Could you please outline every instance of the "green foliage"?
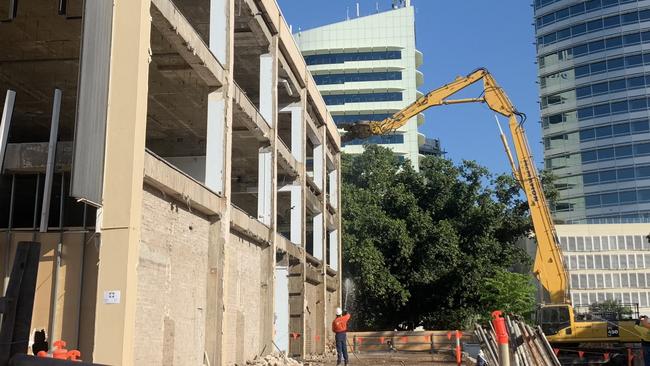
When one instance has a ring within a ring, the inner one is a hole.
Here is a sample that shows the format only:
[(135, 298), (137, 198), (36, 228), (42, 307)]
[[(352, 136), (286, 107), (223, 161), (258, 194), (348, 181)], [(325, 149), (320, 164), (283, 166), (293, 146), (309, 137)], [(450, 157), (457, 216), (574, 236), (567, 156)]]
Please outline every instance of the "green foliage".
[(602, 317), (609, 317), (613, 316), (617, 318), (617, 319), (621, 319), (632, 314), (633, 312), (631, 308), (622, 304), (617, 300), (612, 299), (594, 303), (589, 306), (589, 312), (593, 314), (598, 315)]
[[(355, 322), (358, 329), (388, 329), (422, 326), (429, 328), (448, 329), (458, 328), (498, 308), (525, 313), (530, 287), (520, 276), (509, 276), (505, 270), (517, 263), (531, 264), (525, 252), (516, 246), (516, 241), (531, 231), (527, 205), (514, 179), (507, 175), (494, 176), (474, 162), (465, 161), (457, 166), (443, 158), (427, 157), (420, 163), (420, 173), (416, 172), (408, 162), (400, 163), (389, 149), (368, 145), (363, 155), (343, 157), (343, 177), (342, 181), (344, 264), (345, 275), (355, 281)], [(506, 298), (505, 291), (514, 290), (522, 297), (517, 299)], [(487, 297), (487, 288), (495, 288), (498, 295)], [(499, 288), (494, 281), (508, 280)]]
[(506, 313), (522, 315), (525, 319), (530, 319), (535, 307), (536, 301), (535, 295), (536, 289), (532, 282), (531, 276), (517, 273), (513, 273), (502, 269), (498, 269), (493, 277), (486, 279), (484, 285), (481, 289), (481, 301), (483, 305), (490, 309), (498, 308)]

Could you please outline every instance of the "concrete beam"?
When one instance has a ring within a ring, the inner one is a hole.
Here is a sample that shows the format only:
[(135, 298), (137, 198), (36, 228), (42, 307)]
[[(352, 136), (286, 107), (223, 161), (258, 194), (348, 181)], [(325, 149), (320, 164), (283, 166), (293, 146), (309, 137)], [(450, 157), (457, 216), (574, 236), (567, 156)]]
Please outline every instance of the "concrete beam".
[(204, 42), (201, 37), (181, 13), (171, 0), (151, 0), (154, 5), (151, 10), (152, 22), (156, 29), (166, 38), (179, 54), (192, 68), (208, 87), (221, 87), (224, 83), (224, 69), (217, 59)]
[(299, 164), (286, 146), (282, 141), (278, 139), (277, 141), (278, 157), (278, 167), (284, 171), (284, 172), (293, 177), (297, 177), (301, 169)]
[(225, 209), (226, 205), (225, 199), (217, 195), (201, 183), (183, 172), (161, 158), (150, 152), (146, 152), (144, 163), (144, 182), (160, 190), (165, 194), (170, 196), (181, 202), (185, 202), (191, 210), (196, 210), (208, 216), (220, 216)]
[(302, 262), (304, 254), (304, 249), (296, 245), (280, 234), (276, 233), (277, 250), (288, 253), (293, 258)]
[(322, 140), (318, 132), (319, 130), (312, 118), (308, 113), (306, 116), (307, 136), (311, 141), (313, 145), (318, 145), (322, 143)]
[(271, 130), (268, 123), (246, 95), (239, 86), (235, 85), (233, 89), (233, 102), (235, 107), (240, 111), (244, 113), (247, 118), (240, 118), (238, 121), (245, 125), (246, 128), (260, 141), (270, 141)]
[(314, 285), (319, 285), (323, 282), (322, 275), (318, 270), (313, 267), (309, 265), (305, 265), (305, 281)]
[(238, 208), (233, 206), (231, 209), (231, 220), (230, 225), (231, 229), (243, 235), (252, 240), (261, 246), (269, 246), (271, 242), (269, 227), (261, 223)]
[[(46, 169), (49, 149), (48, 143), (43, 142), (41, 143), (15, 143), (7, 144), (4, 167), (5, 171), (13, 173), (44, 173)], [(66, 171), (70, 171), (72, 160), (72, 155), (73, 149), (72, 142), (58, 142), (56, 149), (55, 158), (55, 172)]]
[(306, 203), (306, 209), (312, 213), (313, 214), (323, 212), (323, 208), (320, 201), (316, 195), (310, 190), (309, 189), (305, 189)]
[[(111, 50), (111, 76), (109, 84), (106, 139), (106, 149), (101, 228), (101, 241), (98, 270), (93, 362), (114, 365), (127, 365), (134, 363), (134, 343), (137, 290), (138, 284), (136, 271), (139, 258), (138, 250), (141, 238), (142, 207), (148, 90), (150, 32), (151, 28), (150, 17), (151, 2), (147, 0), (115, 0), (113, 7), (113, 30)], [(110, 303), (104, 300), (109, 291), (120, 294), (118, 303)]]

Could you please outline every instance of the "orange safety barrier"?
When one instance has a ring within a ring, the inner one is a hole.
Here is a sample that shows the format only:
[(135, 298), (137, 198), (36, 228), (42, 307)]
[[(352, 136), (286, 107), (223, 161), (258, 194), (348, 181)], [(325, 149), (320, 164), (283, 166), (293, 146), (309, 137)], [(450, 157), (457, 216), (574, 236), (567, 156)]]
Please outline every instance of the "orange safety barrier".
[(475, 342), (472, 333), (466, 333), (454, 331), (450, 332), (446, 331), (372, 331), (370, 332), (349, 332), (348, 335), (350, 341), (349, 350), (356, 352), (379, 352), (394, 351), (427, 352), (456, 351), (456, 341), (455, 337), (458, 335), (460, 343), (467, 342)]

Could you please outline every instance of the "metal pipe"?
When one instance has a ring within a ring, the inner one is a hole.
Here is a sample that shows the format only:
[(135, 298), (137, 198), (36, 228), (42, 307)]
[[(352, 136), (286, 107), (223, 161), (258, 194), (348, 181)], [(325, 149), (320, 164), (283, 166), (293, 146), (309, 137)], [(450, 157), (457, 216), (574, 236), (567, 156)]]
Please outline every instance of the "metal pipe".
[(11, 263), (10, 256), (11, 258), (11, 235), (13, 224), (13, 213), (15, 198), (15, 182), (16, 178), (15, 174), (12, 174), (11, 191), (10, 195), (9, 212), (6, 247), (4, 248), (5, 252), (4, 274), (3, 289), (2, 294), (5, 294), (7, 289), (9, 278)]
[(50, 326), (48, 338), (50, 339), (49, 345), (52, 351), (54, 346), (52, 341), (54, 338), (54, 333), (57, 325), (56, 318), (57, 314), (56, 307), (59, 283), (59, 279), (63, 244), (63, 222), (65, 194), (64, 185), (65, 187), (65, 174), (61, 173), (60, 201), (59, 214), (59, 240), (55, 252), (54, 271), (52, 279), (53, 285), (52, 295), (51, 297)]
[[(51, 195), (52, 183), (54, 179), (54, 173), (59, 124), (59, 119), (61, 106), (62, 92), (60, 89), (55, 89), (54, 94), (50, 133), (48, 147), (48, 154), (46, 167), (45, 182), (44, 187), (39, 231), (42, 233), (47, 232), (48, 227), (50, 203)], [(63, 172), (61, 177), (64, 177)]]

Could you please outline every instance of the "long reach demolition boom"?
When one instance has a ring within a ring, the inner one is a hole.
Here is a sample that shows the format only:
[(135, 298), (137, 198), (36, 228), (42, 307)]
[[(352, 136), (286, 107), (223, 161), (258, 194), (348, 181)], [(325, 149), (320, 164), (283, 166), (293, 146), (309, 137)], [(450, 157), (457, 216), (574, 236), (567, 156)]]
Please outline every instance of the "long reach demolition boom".
[[(468, 103), (484, 103), (493, 111), (507, 118), (513, 141), (516, 154), (516, 162), (513, 157), (506, 137), (501, 130), (501, 138), (514, 175), (525, 192), (528, 202), (537, 242), (537, 249), (534, 267), (534, 272), (548, 294), (550, 302), (554, 304), (564, 304), (569, 302), (568, 291), (568, 278), (563, 262), (555, 230), (539, 176), (534, 164), (523, 126), (526, 117), (514, 107), (510, 100), (488, 71), (482, 67), (464, 77), (459, 77), (452, 82), (428, 93), (400, 111), (382, 121), (361, 122), (343, 126), (346, 132), (342, 139), (345, 141), (390, 133), (405, 125), (409, 120), (428, 108), (444, 105)], [(478, 98), (452, 99), (447, 98), (482, 79), (484, 86), (482, 95)]]

